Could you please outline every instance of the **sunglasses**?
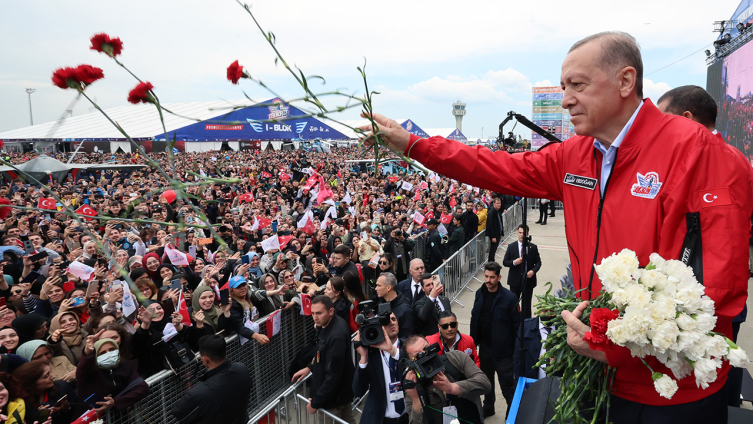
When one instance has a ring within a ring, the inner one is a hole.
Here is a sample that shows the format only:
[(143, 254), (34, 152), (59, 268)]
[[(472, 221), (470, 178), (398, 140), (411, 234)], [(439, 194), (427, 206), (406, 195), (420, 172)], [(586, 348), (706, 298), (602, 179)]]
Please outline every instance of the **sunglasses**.
[(452, 322), (440, 325), (443, 330), (447, 330), (449, 328), (457, 328), (458, 322), (456, 321), (454, 322)]
[(379, 261), (379, 264), (382, 265), (388, 265), (388, 262), (384, 261)]

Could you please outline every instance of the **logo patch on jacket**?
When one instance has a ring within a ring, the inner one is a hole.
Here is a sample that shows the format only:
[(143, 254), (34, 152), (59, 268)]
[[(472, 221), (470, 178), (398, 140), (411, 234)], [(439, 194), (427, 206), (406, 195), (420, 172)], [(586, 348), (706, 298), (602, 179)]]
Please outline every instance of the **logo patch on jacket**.
[(470, 356), (473, 352), (471, 348), (467, 348), (466, 350), (465, 348), (465, 353)]
[(731, 198), (729, 191), (729, 188), (718, 188), (716, 189), (700, 190), (696, 193), (701, 197), (702, 202), (701, 204), (701, 208), (705, 208), (715, 206), (732, 205)]
[(637, 173), (637, 183), (632, 185), (631, 194), (634, 196), (650, 199), (654, 199), (658, 193), (663, 183), (660, 182), (658, 173), (654, 172), (648, 172), (644, 175)]
[(586, 177), (567, 173), (563, 181), (564, 184), (572, 185), (577, 187), (594, 190), (598, 181), (594, 178)]

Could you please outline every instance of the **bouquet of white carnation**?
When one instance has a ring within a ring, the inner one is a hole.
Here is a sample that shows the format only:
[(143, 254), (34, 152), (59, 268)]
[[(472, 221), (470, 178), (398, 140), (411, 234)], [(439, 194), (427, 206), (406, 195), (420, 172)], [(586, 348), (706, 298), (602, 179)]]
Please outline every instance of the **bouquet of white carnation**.
[[(628, 348), (633, 356), (640, 358), (651, 371), (655, 389), (663, 397), (671, 399), (678, 389), (677, 380), (693, 374), (698, 387), (707, 388), (717, 377), (717, 370), (725, 359), (738, 368), (744, 366), (749, 362), (746, 353), (724, 335), (713, 332), (716, 322), (714, 303), (704, 292), (704, 288), (696, 279), (690, 267), (678, 260), (666, 260), (654, 252), (650, 257), (650, 263), (644, 268), (640, 268), (636, 252), (626, 249), (606, 258), (595, 269), (602, 283), (602, 292), (590, 303), (581, 320), (590, 319), (591, 328), (584, 338), (593, 350), (603, 350), (606, 345), (613, 344)], [(557, 329), (545, 342), (546, 353), (537, 365), (552, 362), (546, 373), (563, 372), (563, 390), (557, 405), (555, 418), (562, 421), (584, 422), (578, 413), (579, 406), (588, 398), (595, 401), (597, 412), (609, 404), (608, 389), (614, 374), (606, 364), (577, 355), (566, 343), (566, 325), (560, 316), (561, 310), (570, 309), (579, 303), (574, 294), (566, 299), (555, 298), (548, 293), (540, 298), (537, 308), (550, 316), (554, 313), (554, 323)], [(674, 377), (654, 371), (644, 359), (647, 356), (653, 356), (673, 372)], [(583, 393), (579, 388), (600, 380), (607, 381)]]

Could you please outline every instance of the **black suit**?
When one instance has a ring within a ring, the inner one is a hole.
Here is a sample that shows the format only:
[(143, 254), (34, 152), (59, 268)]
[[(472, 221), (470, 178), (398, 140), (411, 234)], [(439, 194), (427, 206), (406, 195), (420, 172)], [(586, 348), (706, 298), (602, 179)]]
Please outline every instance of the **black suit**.
[[(424, 296), (415, 303), (413, 308), (416, 316), (417, 324), (417, 329), (419, 333), (425, 336), (436, 334), (438, 330), (439, 313), (435, 303), (428, 296)], [(446, 296), (439, 295), (436, 300), (441, 302), (445, 311), (451, 311), (451, 302)]]
[[(369, 348), (368, 357), (368, 363), (366, 368), (361, 369), (357, 362), (354, 378), (352, 384), (352, 389), (355, 396), (360, 397), (364, 396), (368, 391), (369, 395), (366, 400), (362, 412), (360, 424), (382, 424), (384, 420), (388, 401), (387, 396), (387, 387), (385, 387), (385, 381), (383, 365), (384, 358), (379, 349), (373, 348)], [(400, 360), (397, 364), (397, 374), (401, 379), (404, 367)], [(402, 347), (404, 340), (401, 338), (399, 342), (401, 359), (407, 357)]]
[(462, 224), (464, 231), (464, 244), (471, 240), (476, 234), (478, 230), (479, 221), (477, 215), (471, 210), (466, 210), (462, 216)]
[(488, 260), (490, 262), (496, 262), (495, 254), (503, 236), (504, 232), (503, 224), (501, 219), (502, 209), (498, 210), (492, 206), (488, 211), (486, 232), (486, 236), (492, 239), (496, 239), (496, 242), (491, 242)]
[(443, 257), (441, 246), (441, 237), (438, 231), (436, 230), (430, 232), (425, 249), (426, 258), (425, 263), (425, 269), (427, 273), (430, 273), (437, 269), (443, 262), (444, 255)]
[(539, 326), (539, 318), (535, 317), (524, 320), (523, 341), (525, 347), (525, 351), (521, 353), (520, 346), (520, 340), (516, 338), (516, 345), (514, 357), (514, 366), (516, 381), (518, 377), (523, 377), (535, 379), (539, 379), (538, 368), (533, 368), (538, 361), (542, 345), (542, 338)]
[(398, 292), (402, 293), (406, 300), (407, 300), (411, 307), (413, 307), (417, 301), (425, 296), (424, 292), (420, 287), (420, 281), (419, 284), (418, 296), (414, 296), (413, 284), (411, 275), (407, 279), (402, 281), (398, 283)]
[(514, 265), (514, 261), (520, 257), (519, 249), (519, 242), (517, 241), (509, 245), (503, 260), (503, 265), (510, 268), (508, 274), (508, 284), (512, 292), (521, 299), (521, 310), (524, 318), (531, 318), (531, 302), (533, 289), (537, 284), (536, 274), (539, 270), (541, 266), (541, 261), (537, 246), (532, 243), (528, 243), (527, 267), (525, 269), (535, 272), (533, 277), (529, 278), (526, 283), (525, 292), (521, 295), (524, 265), (522, 262), (518, 265)]

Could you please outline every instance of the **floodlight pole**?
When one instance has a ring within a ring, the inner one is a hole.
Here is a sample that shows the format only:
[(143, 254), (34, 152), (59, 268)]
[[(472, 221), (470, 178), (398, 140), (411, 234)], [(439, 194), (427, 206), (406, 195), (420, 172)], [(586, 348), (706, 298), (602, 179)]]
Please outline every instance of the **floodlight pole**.
[(32, 102), (31, 104), (31, 94), (35, 92), (36, 90), (32, 88), (26, 88), (26, 92), (28, 95), (29, 110), (30, 116), (30, 125), (33, 125)]

